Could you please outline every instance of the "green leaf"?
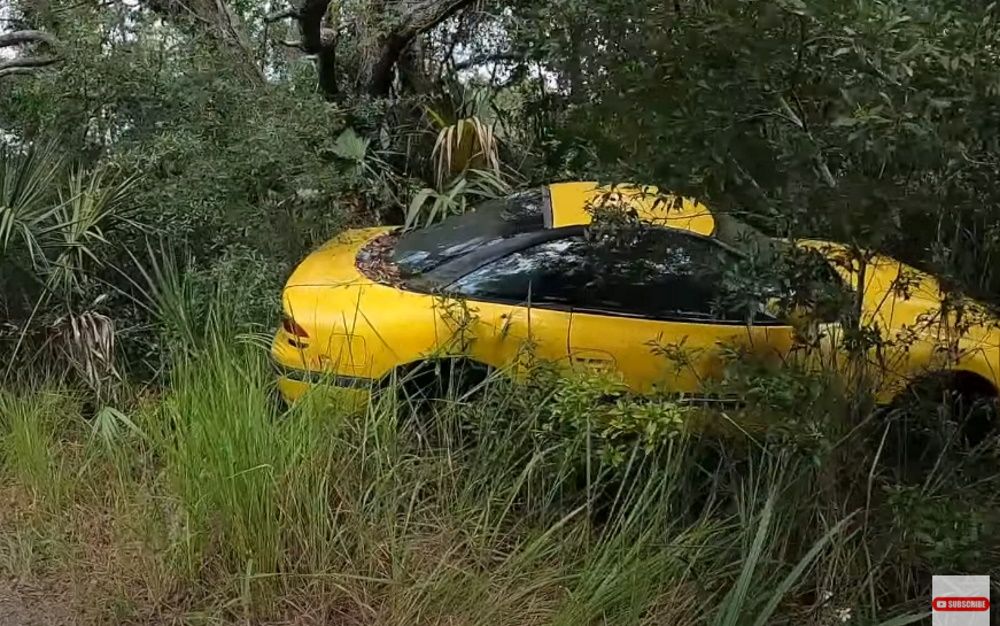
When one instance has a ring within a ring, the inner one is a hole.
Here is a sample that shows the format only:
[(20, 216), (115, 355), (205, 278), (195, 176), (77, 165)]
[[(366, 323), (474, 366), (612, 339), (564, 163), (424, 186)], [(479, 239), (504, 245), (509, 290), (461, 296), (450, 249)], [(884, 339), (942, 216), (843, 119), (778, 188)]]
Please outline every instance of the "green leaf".
[(740, 620), (756, 569), (760, 562), (763, 555), (765, 543), (770, 532), (776, 497), (776, 493), (772, 491), (765, 502), (756, 533), (749, 552), (745, 557), (740, 575), (735, 584), (723, 601), (723, 613), (720, 619), (715, 622), (715, 626), (736, 626)]
[(780, 602), (798, 581), (806, 570), (833, 538), (839, 535), (849, 521), (855, 515), (852, 513), (837, 524), (815, 543), (809, 551), (779, 584), (772, 594), (767, 604), (754, 622), (754, 626), (766, 626)]
[(418, 192), (410, 202), (407, 213), (404, 226), (407, 229), (411, 229), (417, 225), (423, 207), (429, 198), (437, 192), (430, 188), (424, 188)]
[(364, 161), (370, 143), (369, 139), (359, 136), (352, 128), (348, 127), (338, 137), (332, 149), (333, 153), (340, 158), (360, 164)]

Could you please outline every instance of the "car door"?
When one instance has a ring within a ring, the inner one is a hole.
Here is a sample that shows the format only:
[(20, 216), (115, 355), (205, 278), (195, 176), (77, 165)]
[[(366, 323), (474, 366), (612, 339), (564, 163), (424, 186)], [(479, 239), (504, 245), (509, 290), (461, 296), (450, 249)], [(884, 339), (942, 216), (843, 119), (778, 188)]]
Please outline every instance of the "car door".
[(774, 363), (780, 362), (792, 348), (794, 332), (791, 326), (769, 317), (746, 284), (738, 292), (727, 286), (727, 272), (737, 264), (740, 256), (713, 240), (677, 229), (649, 228), (628, 245), (603, 249), (601, 242), (581, 242), (585, 265), (590, 268), (591, 282), (577, 293), (570, 322), (570, 361), (576, 369), (610, 371), (633, 390), (644, 393), (659, 390), (694, 395), (704, 394), (706, 383), (722, 376), (727, 354), (739, 353)]
[(469, 314), (470, 323), (468, 353), (476, 360), (497, 367), (517, 366), (515, 373), (523, 373), (532, 362), (541, 361), (567, 368), (569, 361), (571, 303), (576, 293), (573, 285), (564, 280), (562, 271), (570, 257), (567, 253), (574, 240), (561, 235), (581, 230), (577, 228), (546, 234), (547, 240), (528, 244), (469, 272), (449, 286), (448, 291), (461, 299)]
[(723, 266), (734, 254), (711, 240), (673, 229), (646, 228), (638, 241), (608, 246), (590, 236), (580, 227), (554, 230), (547, 240), (528, 245), (470, 271), (449, 286), (449, 291), (463, 299), (472, 319), (469, 352), (477, 360), (499, 367), (534, 359), (553, 363), (565, 371), (600, 372), (619, 378), (635, 391), (647, 392), (660, 389), (691, 394), (700, 392), (706, 381), (721, 375), (726, 350), (738, 350), (776, 361), (792, 347), (792, 329), (758, 312), (754, 319), (742, 311), (721, 314), (717, 294)]

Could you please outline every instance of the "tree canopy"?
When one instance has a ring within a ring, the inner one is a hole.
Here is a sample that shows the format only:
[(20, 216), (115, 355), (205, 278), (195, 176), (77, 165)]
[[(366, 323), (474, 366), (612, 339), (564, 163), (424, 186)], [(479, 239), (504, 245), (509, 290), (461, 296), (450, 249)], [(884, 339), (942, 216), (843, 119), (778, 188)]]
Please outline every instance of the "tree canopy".
[[(0, 0), (0, 605), (7, 606), (7, 579), (49, 575), (61, 590), (72, 580), (100, 622), (231, 621), (262, 623), (910, 623), (926, 618), (931, 572), (997, 570), (997, 437), (973, 444), (965, 420), (996, 419), (996, 399), (967, 372), (935, 372), (907, 387), (890, 410), (875, 409), (871, 382), (864, 377), (881, 366), (887, 346), (905, 354), (923, 329), (907, 326), (891, 337), (861, 323), (863, 296), (788, 254), (788, 259), (743, 259), (718, 279), (754, 313), (775, 304), (785, 314), (805, 302), (835, 330), (853, 368), (808, 372), (791, 358), (772, 369), (714, 342), (726, 371), (704, 387), (722, 401), (705, 409), (702, 425), (761, 420), (768, 432), (733, 444), (689, 435), (696, 410), (688, 398), (625, 395), (618, 382), (597, 376), (509, 383), (431, 404), (382, 401), (402, 397), (412, 372), (451, 379), (450, 368), (405, 370), (403, 365), (375, 383), (378, 398), (364, 407), (273, 404), (274, 364), (256, 343), (278, 325), (280, 288), (289, 271), (309, 251), (348, 227), (397, 224), (414, 229), (474, 206), (480, 200), (566, 179), (657, 185), (662, 190), (695, 197), (739, 233), (840, 240), (850, 252), (848, 264), (879, 250), (939, 276), (946, 293), (937, 315), (954, 301), (984, 318), (993, 314), (965, 296), (1000, 305), (1000, 7), (984, 0)], [(588, 244), (635, 246), (635, 213), (611, 211), (586, 230)], [(441, 297), (443, 316), (463, 342), (472, 315), (468, 302)], [(685, 340), (662, 346), (660, 339), (641, 340), (674, 374), (685, 365)], [(959, 306), (935, 326), (967, 332), (976, 326)], [(440, 446), (425, 439), (425, 415), (438, 417), (447, 441)], [(821, 343), (786, 317), (796, 350)], [(766, 290), (761, 264), (786, 276), (787, 289)], [(947, 360), (955, 343), (919, 348)], [(746, 400), (729, 417), (730, 398)]]
[[(473, 177), (471, 189), (491, 189), (573, 178), (643, 182), (696, 196), (717, 209), (738, 214), (775, 235), (818, 235), (881, 248), (939, 273), (955, 286), (990, 298), (1000, 282), (992, 263), (1000, 237), (997, 174), (1000, 169), (1000, 26), (995, 5), (976, 1), (806, 0), (677, 0), (671, 3), (561, 0), (550, 2), (435, 0), (294, 0), (290, 3), (192, 0), (82, 3), (59, 0), (4, 0), (0, 14), (0, 129), (11, 146), (55, 137), (68, 159), (85, 167), (109, 167), (125, 178), (137, 176), (134, 221), (148, 230), (122, 230), (123, 240), (148, 239), (150, 230), (184, 248), (206, 268), (228, 257), (262, 260), (278, 272), (344, 224), (401, 219), (408, 211), (453, 210), (468, 203), (453, 181)], [(485, 167), (500, 180), (471, 176)]]

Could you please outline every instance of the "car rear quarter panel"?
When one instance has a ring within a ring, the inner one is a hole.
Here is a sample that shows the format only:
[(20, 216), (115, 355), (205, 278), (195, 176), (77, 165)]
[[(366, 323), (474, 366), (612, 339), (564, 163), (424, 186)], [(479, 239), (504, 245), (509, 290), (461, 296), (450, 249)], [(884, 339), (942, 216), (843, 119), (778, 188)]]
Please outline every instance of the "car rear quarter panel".
[(276, 336), (272, 352), (279, 363), (288, 367), (345, 376), (378, 379), (399, 365), (417, 360), (446, 348), (451, 334), (437, 311), (433, 296), (403, 291), (390, 286), (368, 282), (341, 286), (289, 287), (285, 289), (284, 304), (285, 313), (303, 327), (310, 336), (305, 340), (297, 340), (282, 329)]

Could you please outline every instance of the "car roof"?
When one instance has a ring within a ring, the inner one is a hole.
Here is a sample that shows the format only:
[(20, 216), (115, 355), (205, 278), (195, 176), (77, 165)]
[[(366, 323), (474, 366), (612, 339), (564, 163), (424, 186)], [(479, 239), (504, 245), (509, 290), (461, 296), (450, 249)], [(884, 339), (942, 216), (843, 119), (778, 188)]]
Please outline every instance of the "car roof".
[(515, 242), (507, 242), (511, 237), (521, 241), (535, 233), (545, 238), (554, 231), (585, 227), (592, 222), (595, 207), (619, 207), (633, 211), (638, 218), (651, 226), (686, 231), (694, 235), (710, 237), (718, 230), (718, 221), (705, 206), (693, 200), (660, 193), (656, 187), (626, 184), (604, 185), (591, 181), (579, 181), (550, 184), (489, 201), (464, 214), (450, 217), (429, 227), (404, 233), (398, 240), (391, 256), (404, 277), (411, 278), (476, 251), (477, 257), (497, 246), (503, 247)]
[(627, 184), (605, 185), (592, 181), (552, 183), (548, 187), (551, 203), (551, 228), (590, 224), (593, 215), (589, 208), (602, 203), (620, 203), (628, 208), (634, 209), (641, 220), (661, 226), (689, 231), (706, 236), (712, 235), (716, 227), (716, 220), (708, 208), (695, 200), (662, 193), (655, 186), (639, 186)]

